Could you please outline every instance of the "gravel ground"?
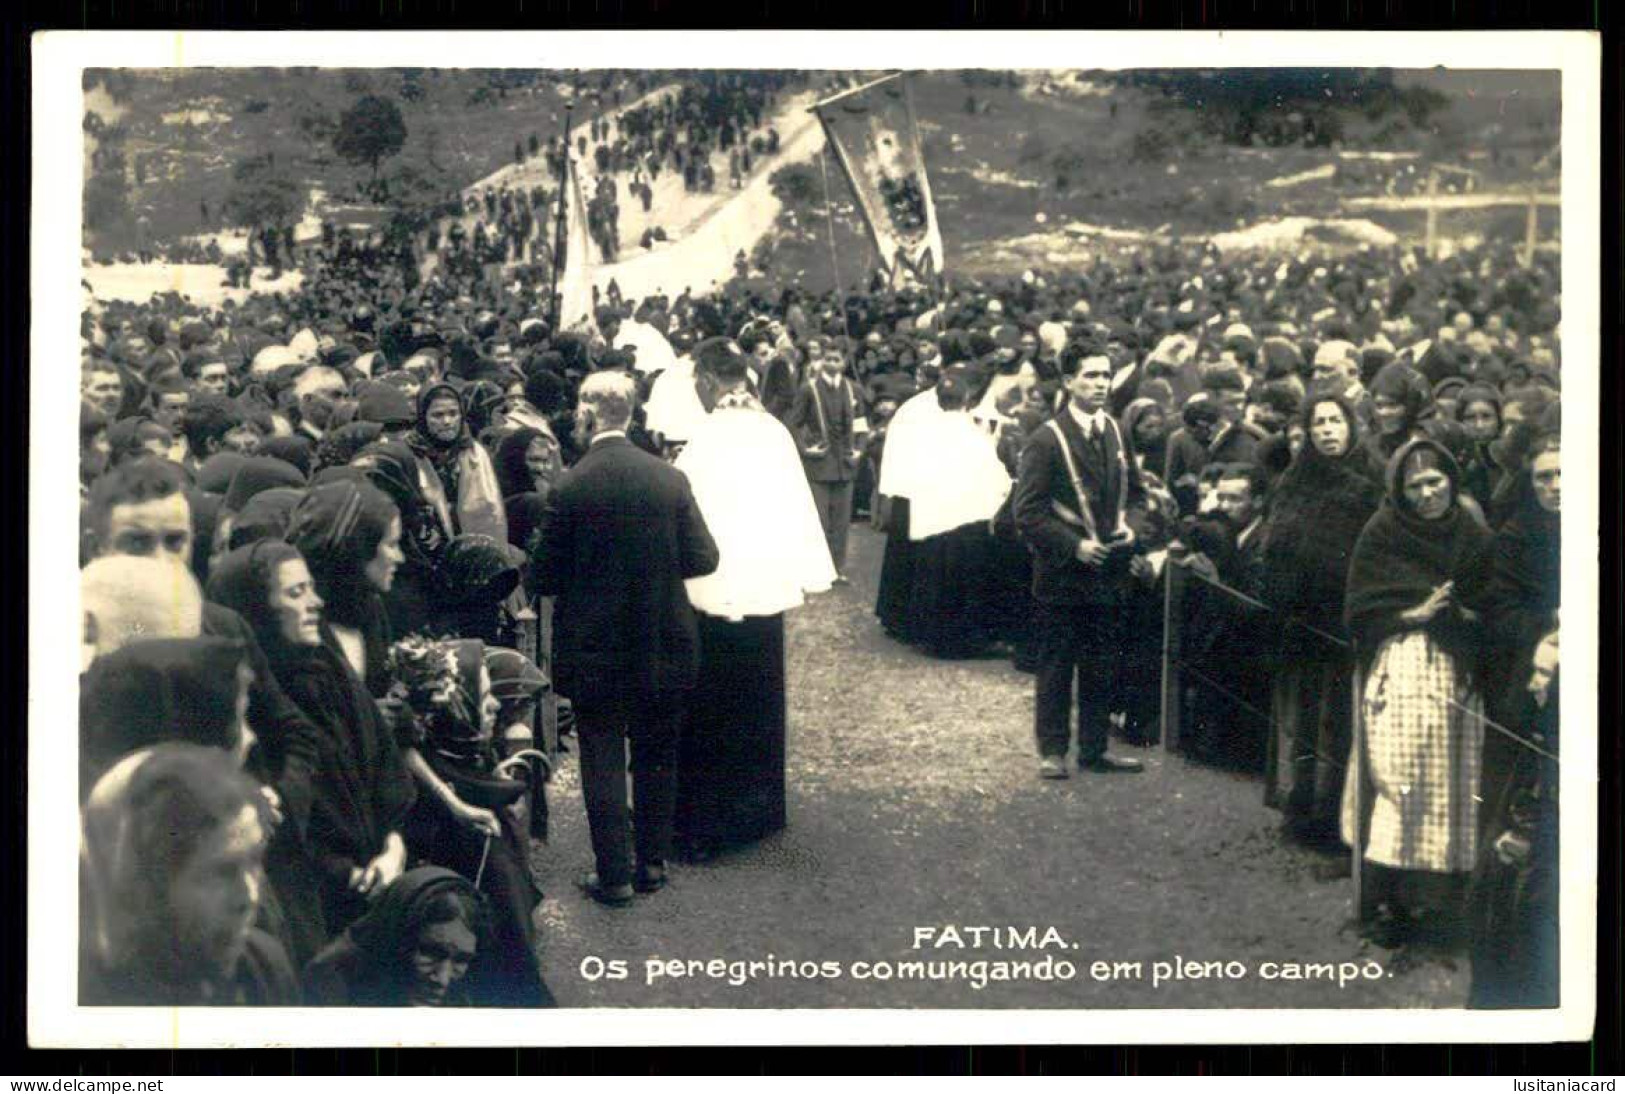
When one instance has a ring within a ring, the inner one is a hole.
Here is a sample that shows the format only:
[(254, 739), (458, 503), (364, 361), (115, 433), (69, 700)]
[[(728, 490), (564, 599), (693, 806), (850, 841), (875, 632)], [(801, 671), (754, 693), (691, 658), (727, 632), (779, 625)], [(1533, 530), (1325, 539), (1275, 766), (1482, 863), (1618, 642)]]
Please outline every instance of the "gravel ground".
[[(871, 611), (884, 540), (864, 527), (852, 530), (851, 586), (822, 595), (788, 617), (790, 828), (766, 841), (703, 866), (674, 867), (669, 888), (626, 909), (603, 909), (575, 889), (592, 860), (573, 757), (567, 757), (552, 787), (553, 837), (537, 854), (538, 880), (549, 895), (538, 914), (544, 970), (562, 1006), (1103, 1008), (1122, 1007), (1452, 1007), (1464, 1004), (1466, 959), (1430, 958), (1402, 967), (1351, 930), (1351, 883), (1313, 878), (1314, 857), (1281, 845), (1256, 779), (1202, 767), (1156, 749), (1134, 751), (1147, 762), (1145, 775), (1039, 781), (1031, 736), (1032, 680), (1000, 660), (938, 663), (884, 637)], [(1021, 950), (990, 930), (976, 943), (969, 926), (1028, 929), (1047, 947)], [(1330, 978), (1289, 980), (1294, 964), (1330, 963)], [(901, 962), (963, 962), (964, 968), (940, 965), (902, 975)], [(936, 932), (915, 949), (917, 928)]]

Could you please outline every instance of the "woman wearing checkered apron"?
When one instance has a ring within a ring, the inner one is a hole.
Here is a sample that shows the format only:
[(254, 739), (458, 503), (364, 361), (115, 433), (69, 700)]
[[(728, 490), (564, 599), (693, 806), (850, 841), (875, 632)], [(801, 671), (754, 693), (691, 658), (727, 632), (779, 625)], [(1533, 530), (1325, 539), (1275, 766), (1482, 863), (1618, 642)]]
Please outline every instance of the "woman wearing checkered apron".
[(1361, 707), (1364, 729), (1364, 817), (1356, 817), (1354, 779), (1345, 784), (1341, 834), (1352, 845), (1358, 823), (1363, 823), (1365, 918), (1377, 940), (1390, 945), (1423, 936), (1452, 936), (1460, 923), (1460, 896), (1475, 862), (1479, 774), (1484, 730), (1475, 664), (1480, 646), (1479, 620), (1457, 591), (1490, 536), (1475, 506), (1460, 503), (1460, 470), (1447, 449), (1425, 436), (1404, 444), (1387, 463), (1385, 502), (1359, 536), (1350, 566), (1345, 613), (1365, 670)]

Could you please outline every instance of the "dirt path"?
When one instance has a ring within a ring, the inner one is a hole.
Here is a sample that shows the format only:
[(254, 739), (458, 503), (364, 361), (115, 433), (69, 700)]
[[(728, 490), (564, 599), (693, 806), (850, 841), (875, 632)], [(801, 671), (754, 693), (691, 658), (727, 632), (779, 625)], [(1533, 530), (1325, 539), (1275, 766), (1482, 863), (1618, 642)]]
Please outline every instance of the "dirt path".
[[(677, 867), (667, 891), (622, 910), (603, 909), (575, 892), (574, 880), (590, 868), (590, 852), (572, 756), (553, 787), (554, 837), (538, 854), (539, 881), (549, 894), (538, 917), (548, 980), (563, 1006), (774, 1007), (1352, 1007), (1459, 1006), (1465, 997), (1467, 969), (1436, 962), (1389, 973), (1385, 951), (1368, 949), (1348, 930), (1350, 884), (1314, 881), (1308, 857), (1281, 847), (1255, 780), (1189, 764), (1156, 750), (1144, 751), (1146, 775), (1039, 782), (1031, 741), (1032, 681), (1002, 661), (934, 662), (883, 637), (871, 612), (883, 541), (866, 528), (854, 528), (851, 587), (823, 595), (788, 617), (790, 827), (762, 844), (701, 867)], [(1077, 973), (1068, 982), (860, 981), (856, 962), (1041, 960), (1072, 961)], [(916, 928), (950, 924), (1055, 929), (1063, 947), (1032, 951), (1001, 949), (913, 949)], [(791, 978), (728, 968), (719, 976), (645, 978), (649, 959), (768, 961), (837, 962), (839, 975)], [(1268, 962), (1351, 962), (1379, 978), (1346, 985), (1264, 980)], [(1235, 977), (1151, 983), (1174, 960), (1238, 962), (1245, 971)], [(1088, 971), (1093, 961), (1140, 962), (1140, 976), (1097, 982)], [(596, 959), (627, 962), (627, 979), (596, 978)]]

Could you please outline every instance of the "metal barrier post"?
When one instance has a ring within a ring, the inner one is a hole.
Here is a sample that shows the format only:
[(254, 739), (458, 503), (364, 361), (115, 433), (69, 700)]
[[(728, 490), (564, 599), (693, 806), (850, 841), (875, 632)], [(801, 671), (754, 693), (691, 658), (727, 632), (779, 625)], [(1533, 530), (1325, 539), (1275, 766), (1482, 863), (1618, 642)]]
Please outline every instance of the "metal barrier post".
[(1170, 558), (1165, 565), (1166, 576), (1162, 657), (1161, 696), (1161, 737), (1165, 751), (1177, 751), (1181, 732), (1180, 718), (1181, 690), (1180, 659), (1182, 655), (1179, 624), (1182, 614), (1174, 605), (1183, 603), (1184, 567)]

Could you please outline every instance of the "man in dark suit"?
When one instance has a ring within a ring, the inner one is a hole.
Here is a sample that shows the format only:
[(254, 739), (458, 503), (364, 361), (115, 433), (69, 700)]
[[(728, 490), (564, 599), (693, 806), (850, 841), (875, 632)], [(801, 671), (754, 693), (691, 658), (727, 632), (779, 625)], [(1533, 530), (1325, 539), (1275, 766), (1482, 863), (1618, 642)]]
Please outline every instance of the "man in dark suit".
[(861, 404), (851, 382), (844, 377), (845, 361), (842, 351), (827, 340), (814, 338), (807, 343), (809, 378), (800, 385), (785, 423), (797, 442), (837, 574), (836, 584), (843, 584), (855, 473), (861, 451), (859, 434), (866, 431)]
[(1042, 778), (1066, 778), (1073, 678), (1078, 677), (1078, 761), (1080, 770), (1103, 773), (1140, 771), (1139, 761), (1113, 758), (1105, 752), (1129, 581), (1146, 563), (1133, 557), (1134, 538), (1123, 518), (1126, 504), (1141, 492), (1138, 473), (1116, 422), (1105, 411), (1112, 365), (1104, 355), (1084, 358), (1065, 382), (1069, 400), (1049, 423), (1034, 431), (1022, 453), (1012, 509), (1018, 532), (1034, 556), (1033, 592), (1036, 603), (1037, 684), (1035, 721)]
[[(636, 382), (624, 373), (599, 371), (582, 382), (575, 425), (586, 452), (549, 495), (542, 520), (536, 560), (537, 593), (554, 597), (554, 661), (556, 689), (571, 699), (575, 711), (584, 798), (598, 871), (583, 883), (589, 895), (608, 906), (626, 905), (635, 891), (654, 892), (663, 886), (672, 837), (678, 733), (683, 697), (694, 687), (699, 665), (698, 628), (683, 582), (715, 571), (720, 557), (684, 475), (627, 440), (636, 400)], [(628, 832), (627, 741), (631, 746), (636, 865)]]

